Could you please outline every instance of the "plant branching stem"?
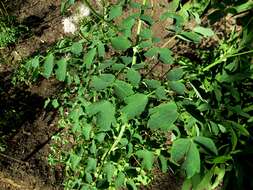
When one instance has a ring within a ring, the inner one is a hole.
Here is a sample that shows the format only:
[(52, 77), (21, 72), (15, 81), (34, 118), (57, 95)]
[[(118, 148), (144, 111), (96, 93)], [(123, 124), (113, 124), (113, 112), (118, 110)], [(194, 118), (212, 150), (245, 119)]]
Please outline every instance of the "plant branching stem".
[[(136, 64), (137, 60), (138, 48), (140, 47), (138, 47), (140, 36), (141, 28), (142, 26), (142, 22), (141, 18), (139, 18), (138, 23), (136, 37), (136, 46), (133, 47), (133, 52), (132, 65)], [(143, 0), (142, 5), (145, 6), (147, 2), (147, 0)], [(143, 14), (143, 10), (141, 10), (141, 15)]]

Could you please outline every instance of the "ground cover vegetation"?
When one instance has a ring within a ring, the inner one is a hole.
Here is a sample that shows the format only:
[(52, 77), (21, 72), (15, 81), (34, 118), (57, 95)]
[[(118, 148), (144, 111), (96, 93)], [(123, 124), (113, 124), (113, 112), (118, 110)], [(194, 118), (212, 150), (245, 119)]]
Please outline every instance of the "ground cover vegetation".
[[(253, 189), (253, 184), (249, 176), (253, 176), (252, 169), (253, 140), (252, 136), (253, 116), (252, 93), (253, 71), (252, 57), (253, 49), (253, 19), (252, 14), (253, 2), (231, 0), (222, 2), (213, 0), (196, 1), (185, 1), (174, 0), (169, 3), (168, 9), (161, 14), (159, 20), (170, 21), (166, 27), (169, 41), (165, 42), (153, 35), (152, 26), (156, 22), (151, 15), (154, 1), (146, 0), (140, 2), (128, 0), (120, 0), (115, 3), (100, 1), (101, 7), (94, 7), (90, 1), (84, 0), (85, 5), (89, 7), (91, 14), (80, 22), (80, 29), (75, 36), (62, 39), (44, 54), (38, 54), (25, 60), (15, 74), (13, 82), (17, 85), (24, 82), (31, 85), (42, 78), (54, 78), (65, 85), (56, 96), (48, 99), (45, 103), (45, 109), (58, 109), (60, 116), (58, 133), (52, 137), (54, 141), (48, 161), (52, 166), (61, 165), (64, 169), (64, 189), (136, 189), (150, 184), (154, 177), (153, 170), (159, 168), (163, 173), (172, 172), (176, 175), (185, 178), (181, 189), (208, 190), (220, 188), (227, 189)], [(239, 24), (232, 26), (230, 32), (220, 37), (212, 27), (212, 23), (224, 18), (229, 14)], [(185, 44), (193, 48), (195, 57), (173, 51), (168, 45), (173, 40), (177, 43), (173, 46)], [(168, 69), (158, 77), (152, 75), (158, 64), (166, 65)], [(76, 3), (74, 0), (62, 1), (62, 13)], [(207, 48), (200, 48), (207, 39), (215, 39), (215, 45)], [(0, 34), (0, 45), (8, 43), (1, 41), (2, 30)], [(132, 13), (126, 16), (121, 16), (127, 11)]]

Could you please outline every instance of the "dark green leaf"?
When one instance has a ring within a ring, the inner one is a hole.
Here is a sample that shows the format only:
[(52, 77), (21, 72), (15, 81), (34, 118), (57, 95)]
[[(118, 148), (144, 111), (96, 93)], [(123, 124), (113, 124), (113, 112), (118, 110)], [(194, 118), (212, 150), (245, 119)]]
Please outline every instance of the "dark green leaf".
[(119, 98), (123, 100), (125, 98), (129, 96), (134, 94), (134, 92), (131, 85), (121, 80), (116, 80), (114, 83), (114, 87), (115, 93)]
[(146, 150), (139, 150), (136, 152), (136, 156), (140, 159), (142, 159), (142, 160), (141, 164), (144, 169), (151, 170), (154, 162), (155, 157), (154, 156), (153, 152)]
[(51, 53), (46, 56), (45, 61), (43, 66), (44, 66), (43, 76), (48, 79), (52, 74), (54, 65), (54, 55)]
[(113, 104), (108, 101), (101, 101), (92, 104), (87, 107), (87, 113), (91, 116), (96, 115), (97, 121), (96, 120), (97, 127), (99, 127), (101, 131), (106, 131), (110, 130), (112, 124), (115, 120), (115, 108)]
[(141, 80), (141, 76), (139, 72), (134, 69), (129, 69), (127, 72), (127, 78), (130, 83), (134, 86), (136, 86), (134, 87), (138, 86)]
[(92, 87), (96, 90), (101, 91), (99, 90), (103, 90), (109, 86), (113, 83), (115, 79), (114, 75), (110, 74), (103, 74), (99, 76), (93, 76), (91, 82), (91, 87)]
[(57, 64), (57, 68), (55, 72), (56, 76), (56, 78), (60, 81), (64, 81), (66, 77), (67, 69), (67, 61), (64, 59), (62, 59), (58, 61)]
[(176, 81), (181, 79), (184, 74), (184, 72), (182, 68), (181, 67), (178, 67), (174, 68), (168, 72), (167, 77), (168, 80), (172, 81)]
[(159, 61), (160, 59), (163, 63), (168, 64), (172, 64), (174, 62), (173, 58), (171, 54), (172, 54), (171, 50), (170, 50), (167, 48), (160, 48), (159, 51)]
[(123, 110), (121, 110), (123, 114), (128, 120), (133, 119), (137, 116), (138, 116), (144, 111), (146, 106), (148, 102), (148, 98), (147, 95), (141, 94), (135, 94), (129, 97), (125, 98), (126, 106), (121, 109)]
[(162, 104), (154, 108), (151, 108), (149, 111), (150, 118), (148, 122), (148, 127), (152, 129), (157, 129), (168, 130), (172, 127), (174, 127), (173, 123), (175, 122), (178, 116), (177, 107), (177, 106), (174, 102), (170, 102), (168, 103)]
[(183, 95), (185, 92), (185, 85), (182, 83), (178, 81), (169, 81), (169, 83), (168, 84), (171, 89), (172, 90), (176, 92), (178, 94)]
[(194, 142), (198, 144), (209, 151), (210, 152), (211, 152), (216, 155), (218, 155), (218, 152), (216, 147), (213, 141), (212, 140), (212, 139), (206, 137), (198, 136), (196, 137), (194, 137)]
[(89, 50), (85, 56), (84, 57), (84, 63), (87, 69), (89, 69), (91, 66), (95, 57), (96, 53), (96, 48), (92, 48), (94, 49)]

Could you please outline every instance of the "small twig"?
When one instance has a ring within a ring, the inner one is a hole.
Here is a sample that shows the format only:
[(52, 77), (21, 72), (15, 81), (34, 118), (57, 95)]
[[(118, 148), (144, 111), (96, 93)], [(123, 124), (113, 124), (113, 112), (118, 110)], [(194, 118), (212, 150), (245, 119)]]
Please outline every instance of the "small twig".
[(28, 162), (24, 161), (14, 158), (2, 153), (0, 153), (0, 156), (6, 159), (14, 161), (21, 164), (25, 164), (28, 165)]

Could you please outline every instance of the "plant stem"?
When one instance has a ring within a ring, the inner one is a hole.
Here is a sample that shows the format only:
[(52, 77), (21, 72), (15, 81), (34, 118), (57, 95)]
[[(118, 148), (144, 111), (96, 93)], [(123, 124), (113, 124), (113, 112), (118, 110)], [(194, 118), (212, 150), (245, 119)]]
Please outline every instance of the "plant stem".
[[(136, 46), (133, 47), (133, 52), (132, 65), (136, 64), (137, 60), (138, 47), (139, 49), (138, 45), (140, 37), (140, 34), (142, 25), (142, 21), (139, 17), (138, 23), (136, 37)], [(147, 2), (147, 0), (143, 0), (142, 5), (145, 6)], [(143, 10), (141, 10), (141, 15), (143, 14)]]

